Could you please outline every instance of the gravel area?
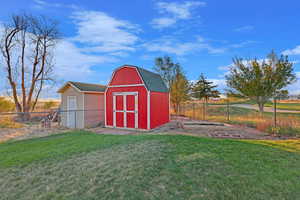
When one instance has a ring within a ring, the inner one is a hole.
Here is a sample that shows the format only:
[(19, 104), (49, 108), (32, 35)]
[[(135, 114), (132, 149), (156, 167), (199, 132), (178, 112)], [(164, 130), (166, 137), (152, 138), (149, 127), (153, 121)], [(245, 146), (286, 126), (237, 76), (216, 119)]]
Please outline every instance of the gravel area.
[[(274, 137), (266, 133), (261, 132), (256, 129), (233, 125), (219, 123), (215, 122), (201, 121), (190, 120), (186, 118), (176, 118), (169, 123), (153, 130), (149, 131), (142, 131), (123, 129), (117, 129), (100, 127), (85, 129), (85, 130), (100, 134), (105, 134), (126, 135), (130, 134), (134, 135), (143, 134), (179, 134), (197, 136), (219, 138), (248, 139), (262, 139), (266, 140), (271, 139), (271, 140), (278, 139), (286, 139), (284, 138)], [(10, 129), (4, 128), (0, 129), (0, 142), (6, 141), (11, 139), (18, 140), (46, 136), (65, 132), (72, 131), (69, 129), (60, 127), (54, 124), (51, 128), (43, 128), (38, 125), (26, 125), (22, 128)]]
[(178, 120), (173, 120), (169, 123), (153, 130), (149, 131), (142, 131), (144, 132), (139, 131), (122, 129), (117, 129), (98, 127), (99, 128), (87, 129), (90, 131), (101, 134), (114, 134), (118, 135), (131, 134), (179, 134), (197, 136), (207, 137), (222, 138), (245, 139), (283, 139), (281, 138), (277, 138), (270, 135), (266, 133), (261, 132), (255, 129), (233, 125), (226, 124), (214, 122), (203, 121), (199, 121), (184, 119)]
[(54, 124), (51, 128), (43, 128), (39, 125), (24, 125), (24, 127), (20, 128), (0, 128), (0, 142), (3, 142), (11, 139), (18, 140), (26, 139), (31, 138), (42, 137), (46, 136), (60, 133), (70, 131), (70, 129), (68, 129), (60, 127), (59, 126)]

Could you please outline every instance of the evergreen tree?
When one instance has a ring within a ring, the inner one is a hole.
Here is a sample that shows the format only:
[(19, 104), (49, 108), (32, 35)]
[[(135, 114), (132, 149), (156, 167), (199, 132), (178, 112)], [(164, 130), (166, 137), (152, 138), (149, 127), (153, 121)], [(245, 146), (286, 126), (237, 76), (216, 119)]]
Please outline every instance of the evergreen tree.
[(215, 98), (219, 97), (220, 93), (219, 91), (215, 89), (217, 86), (218, 85), (213, 85), (213, 82), (207, 80), (205, 76), (202, 74), (201, 74), (198, 81), (194, 84), (193, 83), (192, 90), (192, 96), (196, 98), (205, 100), (205, 102), (208, 102), (209, 98)]

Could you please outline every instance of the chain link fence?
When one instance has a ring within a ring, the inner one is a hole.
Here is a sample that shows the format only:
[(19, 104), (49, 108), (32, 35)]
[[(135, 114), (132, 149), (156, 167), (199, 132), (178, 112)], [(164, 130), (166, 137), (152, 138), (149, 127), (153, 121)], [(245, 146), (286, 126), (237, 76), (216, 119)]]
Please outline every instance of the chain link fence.
[[(98, 126), (103, 124), (104, 120), (104, 109), (75, 110), (67, 110), (53, 109), (49, 110), (34, 112), (30, 112), (26, 113), (22, 112), (0, 112), (0, 128), (19, 128), (23, 126), (27, 126), (43, 128), (68, 127), (66, 128), (82, 128)], [(29, 119), (25, 121), (21, 119), (26, 115), (29, 116)]]
[(249, 101), (240, 101), (228, 98), (229, 99), (211, 100), (207, 102), (199, 101), (190, 101), (180, 105), (178, 112), (173, 114), (178, 116), (187, 117), (193, 120), (201, 120), (219, 122), (245, 126), (258, 129), (258, 130), (274, 134), (279, 134), (293, 136), (300, 136), (300, 101), (295, 103), (292, 101), (271, 101), (266, 104), (263, 113), (259, 112), (257, 105), (253, 102)]

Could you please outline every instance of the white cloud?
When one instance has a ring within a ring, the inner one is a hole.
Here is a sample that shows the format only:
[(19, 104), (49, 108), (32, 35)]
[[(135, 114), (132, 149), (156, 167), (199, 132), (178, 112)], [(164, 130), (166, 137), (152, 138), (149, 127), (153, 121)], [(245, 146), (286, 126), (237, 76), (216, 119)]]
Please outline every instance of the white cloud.
[(282, 52), (282, 54), (287, 55), (300, 55), (300, 45), (298, 46), (293, 49), (288, 49)]
[(183, 20), (190, 19), (192, 16), (192, 10), (198, 7), (202, 6), (206, 6), (206, 3), (201, 1), (186, 1), (181, 3), (175, 2), (157, 2), (156, 6), (160, 14), (168, 15), (163, 17), (153, 19), (151, 23), (154, 28), (162, 28), (169, 27), (173, 25), (179, 20)]
[(57, 46), (55, 53), (57, 68), (55, 73), (59, 79), (84, 81), (95, 74), (92, 68), (94, 66), (101, 65), (105, 63), (115, 62), (119, 61), (119, 58), (128, 56), (128, 52), (134, 51), (136, 43), (139, 39), (136, 34), (139, 30), (138, 26), (125, 21), (114, 18), (102, 12), (90, 11), (77, 11), (79, 10), (73, 12), (71, 17), (77, 30), (76, 35), (72, 37), (63, 39)]
[(158, 8), (160, 13), (167, 13), (171, 14), (175, 17), (179, 19), (187, 19), (191, 17), (191, 10), (199, 6), (206, 6), (206, 4), (205, 2), (195, 1), (186, 1), (182, 3), (172, 2), (158, 2), (157, 5)]
[(164, 17), (160, 18), (157, 18), (153, 19), (151, 23), (154, 28), (163, 28), (168, 27), (176, 23), (176, 19), (168, 17)]
[(249, 25), (245, 25), (247, 26), (244, 26), (234, 29), (234, 31), (239, 32), (248, 32), (254, 30), (254, 26)]
[[(63, 81), (72, 80), (85, 81), (95, 75), (93, 67), (101, 65), (105, 63), (117, 62), (120, 57), (127, 56), (127, 52), (134, 50), (134, 45), (138, 39), (136, 35), (130, 32), (137, 30), (136, 26), (124, 21), (113, 18), (104, 13), (91, 11), (80, 11), (76, 10), (72, 16), (75, 27), (78, 30), (77, 35), (67, 38), (62, 38), (57, 44), (57, 45), (53, 51), (55, 64), (54, 74), (57, 81)], [(1, 86), (4, 81), (4, 77), (0, 77), (0, 89), (4, 89)], [(48, 6), (45, 1), (40, 1), (40, 5)], [(84, 33), (85, 31), (89, 33)]]
[(230, 47), (235, 48), (240, 48), (244, 47), (248, 45), (257, 43), (257, 41), (247, 40), (248, 41), (239, 42), (241, 43), (231, 44)]
[(295, 95), (300, 95), (300, 78), (298, 78), (296, 82), (286, 87), (286, 88), (289, 92), (290, 94)]
[(77, 42), (84, 43), (89, 46), (91, 51), (105, 52), (120, 51), (120, 50), (124, 51), (128, 50), (130, 51), (134, 50), (134, 46), (139, 39), (136, 34), (140, 30), (137, 25), (135, 25), (127, 21), (120, 20), (112, 17), (103, 12), (91, 11), (76, 11), (72, 16), (77, 29), (77, 35), (72, 39)]
[(48, 7), (59, 8), (67, 8), (74, 9), (78, 9), (80, 8), (76, 5), (74, 4), (70, 4), (54, 3), (52, 2), (50, 3), (46, 1), (42, 0), (35, 0), (33, 1), (34, 3), (33, 8), (38, 9), (44, 9)]
[(224, 66), (220, 66), (219, 65), (218, 70), (224, 71), (228, 71), (230, 68), (231, 66), (232, 68), (232, 64), (230, 65)]
[(64, 39), (59, 42), (54, 52), (55, 64), (55, 70), (54, 72), (58, 79), (77, 80), (85, 80), (94, 72), (91, 70), (91, 66), (111, 62), (115, 62), (117, 58), (110, 56), (103, 55), (103, 56), (87, 54), (83, 52), (81, 48), (78, 48), (75, 44), (68, 40)]
[(213, 82), (214, 85), (217, 85), (217, 89), (221, 91), (219, 92), (224, 92), (225, 88), (226, 90), (227, 85), (226, 84), (226, 80), (224, 79), (207, 79), (212, 82)]
[(217, 48), (213, 47), (201, 37), (198, 37), (195, 41), (189, 42), (182, 42), (172, 37), (163, 37), (163, 38), (156, 40), (154, 40), (144, 44), (143, 45), (146, 49), (147, 50), (151, 52), (161, 52), (173, 54), (182, 56), (183, 55), (193, 52), (197, 51), (206, 50), (208, 53), (213, 54), (223, 53), (226, 49), (222, 48)]

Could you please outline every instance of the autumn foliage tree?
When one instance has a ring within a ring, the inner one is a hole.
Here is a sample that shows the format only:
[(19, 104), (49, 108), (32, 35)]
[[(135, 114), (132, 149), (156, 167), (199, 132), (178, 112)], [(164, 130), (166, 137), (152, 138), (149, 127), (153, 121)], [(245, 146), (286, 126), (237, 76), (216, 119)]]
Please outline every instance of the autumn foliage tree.
[(182, 72), (180, 68), (179, 68), (176, 73), (174, 78), (171, 82), (170, 90), (171, 96), (171, 103), (173, 106), (175, 113), (178, 113), (180, 105), (186, 101), (189, 100), (190, 96), (189, 95), (190, 86), (189, 82), (186, 77), (184, 73)]
[(249, 98), (255, 101), (258, 105), (261, 114), (264, 110), (264, 105), (270, 98), (275, 96), (288, 85), (292, 83), (296, 80), (296, 76), (293, 70), (293, 63), (289, 61), (288, 57), (283, 55), (279, 57), (272, 51), (267, 57), (267, 59), (260, 61), (256, 59), (250, 60), (246, 60), (242, 58), (236, 58), (233, 60), (234, 64), (232, 68), (231, 66), (230, 72), (226, 77), (227, 84), (230, 89), (230, 93), (235, 93), (241, 96)]
[(0, 35), (2, 37), (0, 41), (1, 54), (9, 88), (8, 92), (12, 98), (16, 107), (16, 111), (22, 113), (22, 118), (25, 120), (30, 118), (28, 112), (34, 109), (43, 88), (46, 82), (53, 80), (51, 76), (53, 69), (53, 50), (59, 38), (59, 33), (57, 23), (45, 17), (39, 17), (23, 14), (21, 15), (16, 15), (12, 16), (9, 22), (2, 27)]

